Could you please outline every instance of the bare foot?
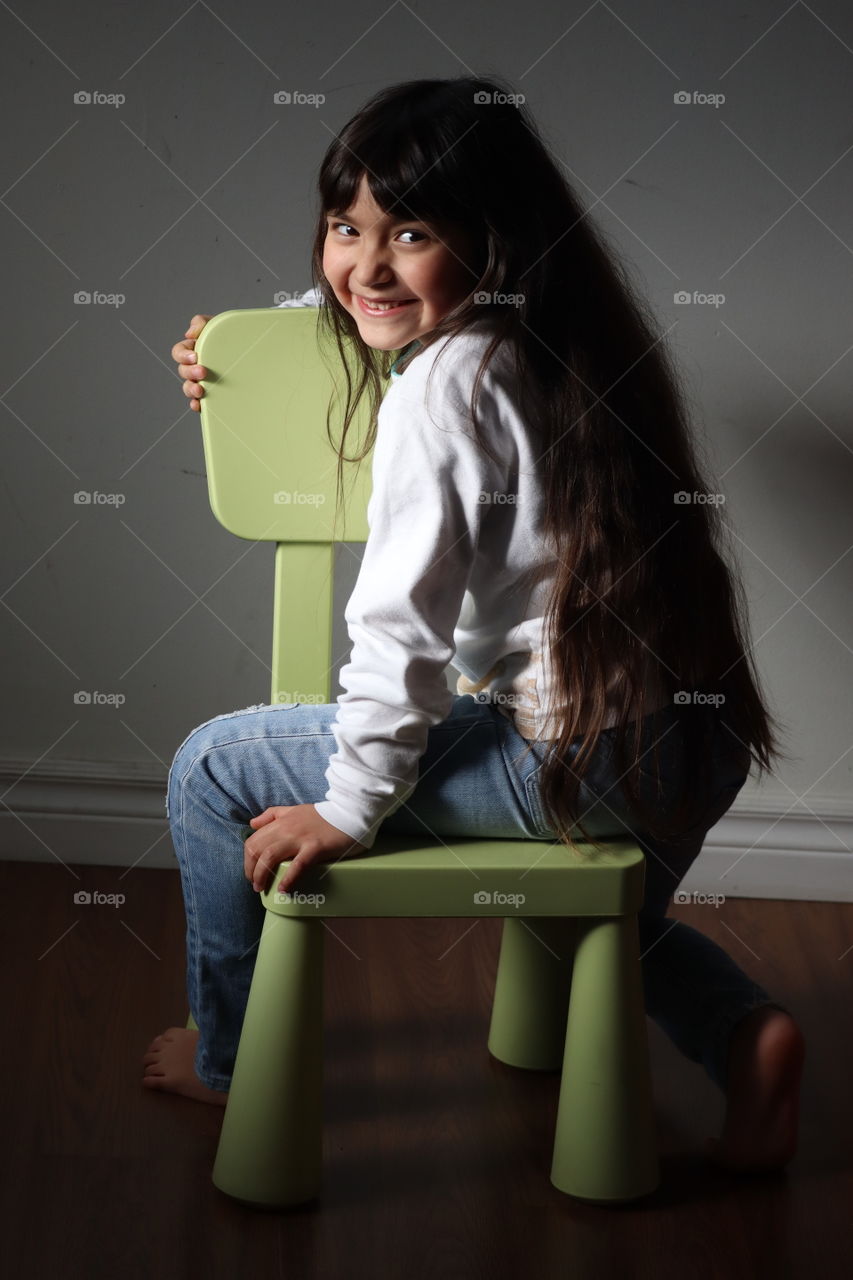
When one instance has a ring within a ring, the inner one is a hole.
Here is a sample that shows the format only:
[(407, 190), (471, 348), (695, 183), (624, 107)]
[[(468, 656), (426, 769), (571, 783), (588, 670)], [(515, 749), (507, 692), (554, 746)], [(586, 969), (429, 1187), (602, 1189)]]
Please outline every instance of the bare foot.
[(796, 1154), (800, 1086), (805, 1054), (805, 1040), (793, 1018), (781, 1010), (763, 1005), (744, 1017), (735, 1027), (730, 1040), (727, 1080), (727, 1102), (724, 1126), (719, 1139), (710, 1139), (706, 1145), (706, 1153), (711, 1162), (729, 1170), (744, 1172), (761, 1172), (784, 1167)]
[(199, 1030), (177, 1027), (170, 1027), (150, 1043), (143, 1059), (145, 1070), (142, 1083), (145, 1087), (177, 1093), (196, 1100), (225, 1107), (229, 1092), (213, 1090), (202, 1083), (195, 1073), (194, 1060), (199, 1034)]

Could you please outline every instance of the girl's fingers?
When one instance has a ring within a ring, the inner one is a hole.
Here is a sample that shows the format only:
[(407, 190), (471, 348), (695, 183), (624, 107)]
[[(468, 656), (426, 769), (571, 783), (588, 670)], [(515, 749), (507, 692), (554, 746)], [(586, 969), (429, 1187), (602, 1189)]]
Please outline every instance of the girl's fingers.
[(171, 356), (174, 361), (179, 364), (183, 362), (188, 353), (193, 353), (195, 342), (180, 341), (174, 344), (171, 350)]
[(270, 876), (281, 859), (276, 856), (272, 861), (272, 866), (268, 865), (266, 861), (262, 858), (256, 864), (253, 875), (253, 888), (257, 891), (263, 891), (266, 887)]
[(183, 341), (174, 344), (171, 354), (178, 367), (178, 375), (182, 380), (182, 391), (189, 400), (190, 410), (200, 413), (200, 401), (205, 393), (204, 387), (198, 384), (209, 376), (205, 367), (198, 364), (195, 352), (196, 339), (205, 325), (212, 317), (199, 314), (193, 317)]
[(292, 859), (282, 874), (280, 879), (276, 881), (276, 889), (280, 892), (288, 892), (299, 879), (303, 870), (311, 864), (312, 858), (300, 854)]
[(206, 391), (199, 383), (208, 377), (208, 370), (203, 366), (195, 363), (196, 359), (195, 353), (180, 349), (180, 344), (173, 348), (173, 355), (178, 365), (177, 375), (183, 379), (182, 387), (183, 393), (192, 400), (191, 407), (197, 410), (200, 408), (199, 401)]
[(281, 883), (289, 888), (299, 877), (302, 871), (311, 864), (312, 858), (293, 850), (287, 851), (281, 851), (271, 854), (267, 860), (261, 859), (256, 865), (252, 876), (253, 886), (261, 891), (266, 888), (270, 877), (283, 862), (288, 864), (282, 872), (280, 878), (275, 881), (276, 887)]
[(244, 873), (247, 880), (254, 885), (255, 879), (258, 873), (258, 863), (257, 856), (248, 852), (244, 852)]
[[(196, 363), (196, 356), (194, 350), (197, 339), (205, 325), (213, 317), (197, 313), (193, 317), (182, 341), (174, 344), (171, 351), (172, 358), (179, 365), (179, 374), (199, 381), (206, 376), (206, 371)], [(194, 370), (193, 374), (188, 373), (190, 368)]]
[[(179, 372), (183, 373), (188, 376), (191, 370), (195, 377), (202, 376), (207, 373), (203, 366), (199, 364), (195, 351), (191, 350), (182, 350), (178, 349), (178, 356), (175, 358), (179, 366)], [(200, 375), (198, 371), (203, 371)]]
[(186, 338), (193, 338), (197, 337), (203, 327), (212, 318), (209, 316), (198, 314), (193, 317), (185, 334)]

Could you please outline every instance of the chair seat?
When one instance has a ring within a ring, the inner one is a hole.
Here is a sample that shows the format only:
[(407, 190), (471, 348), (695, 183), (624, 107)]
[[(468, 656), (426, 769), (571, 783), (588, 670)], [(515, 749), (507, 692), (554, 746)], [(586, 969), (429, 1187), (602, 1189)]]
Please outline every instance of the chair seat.
[(643, 903), (644, 854), (632, 840), (608, 840), (604, 850), (580, 843), (576, 853), (557, 841), (519, 839), (448, 838), (448, 843), (436, 846), (418, 837), (379, 837), (370, 851), (357, 857), (313, 866), (302, 873), (291, 892), (279, 893), (277, 886), (290, 863), (282, 861), (262, 898), (266, 910), (282, 916), (309, 918), (328, 917), (620, 916), (638, 912)]

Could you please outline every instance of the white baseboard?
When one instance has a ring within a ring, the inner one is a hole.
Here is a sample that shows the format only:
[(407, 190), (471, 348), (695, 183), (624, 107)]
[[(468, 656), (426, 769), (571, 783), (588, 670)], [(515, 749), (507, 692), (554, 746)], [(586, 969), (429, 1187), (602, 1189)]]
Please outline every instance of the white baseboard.
[(169, 826), (165, 816), (166, 779), (161, 769), (131, 763), (42, 760), (34, 766), (29, 762), (1, 760), (0, 769), (0, 859), (5, 860), (129, 867), (178, 868)]
[(781, 801), (745, 799), (739, 801), (707, 835), (703, 851), (682, 883), (681, 890), (741, 897), (853, 902), (853, 802), (846, 804), (832, 797), (811, 800), (809, 812), (800, 806), (790, 809), (790, 797)]
[[(59, 761), (28, 762), (0, 760), (0, 860), (128, 867), (177, 868), (177, 863), (165, 811), (166, 780), (161, 771), (137, 764)], [(853, 902), (853, 804), (833, 797), (811, 798), (809, 810), (800, 803), (789, 811), (790, 797), (743, 797), (708, 834), (706, 845), (678, 892), (733, 897)]]

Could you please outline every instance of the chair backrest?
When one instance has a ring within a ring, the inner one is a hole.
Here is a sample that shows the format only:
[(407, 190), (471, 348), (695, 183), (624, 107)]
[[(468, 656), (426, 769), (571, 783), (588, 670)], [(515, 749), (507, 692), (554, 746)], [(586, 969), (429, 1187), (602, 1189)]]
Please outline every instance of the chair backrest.
[[(222, 312), (207, 322), (196, 344), (197, 359), (209, 372), (201, 402), (201, 423), (211, 510), (222, 525), (240, 538), (275, 542), (275, 562), (271, 702), (331, 702), (334, 543), (367, 541), (366, 510), (371, 488), (371, 454), (357, 465), (344, 463), (344, 501), (334, 530), (337, 455), (326, 434), (326, 414), (333, 392), (337, 403), (332, 418), (332, 432), (339, 436), (344, 379), (336, 347), (320, 352), (317, 308), (258, 308)], [(347, 436), (347, 454), (366, 437), (366, 396)]]

